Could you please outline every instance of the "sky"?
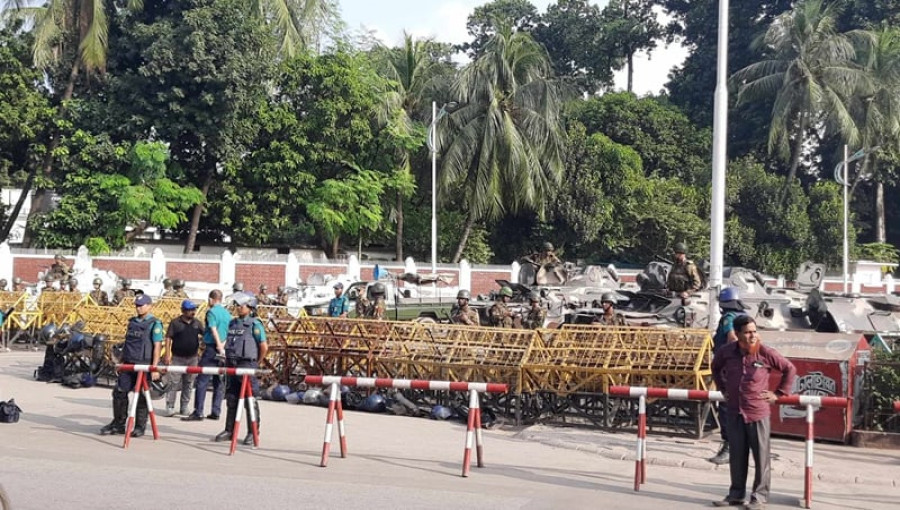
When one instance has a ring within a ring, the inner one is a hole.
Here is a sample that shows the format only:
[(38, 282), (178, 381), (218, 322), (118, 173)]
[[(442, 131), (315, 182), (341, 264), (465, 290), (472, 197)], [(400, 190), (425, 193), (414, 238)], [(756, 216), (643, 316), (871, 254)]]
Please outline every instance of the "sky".
[[(461, 43), (470, 40), (465, 26), (467, 18), (477, 6), (485, 4), (489, 0), (339, 0), (343, 18), (349, 30), (361, 30), (369, 32), (386, 44), (399, 44), (404, 30), (418, 37), (433, 37), (437, 40), (454, 43)], [(676, 43), (667, 48), (661, 47), (654, 52), (649, 60), (644, 53), (635, 57), (635, 92), (639, 95), (658, 92), (664, 88), (670, 70), (683, 62), (687, 55), (687, 50)], [(553, 0), (531, 0), (542, 14)], [(620, 90), (625, 88), (625, 74), (622, 70), (616, 76), (616, 85)], [(608, 0), (595, 0), (591, 3), (604, 7)]]

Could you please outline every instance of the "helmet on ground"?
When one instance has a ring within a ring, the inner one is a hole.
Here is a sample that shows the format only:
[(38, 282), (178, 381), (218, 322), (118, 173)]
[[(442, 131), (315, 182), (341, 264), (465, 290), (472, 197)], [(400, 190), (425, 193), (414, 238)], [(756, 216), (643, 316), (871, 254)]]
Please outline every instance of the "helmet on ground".
[(724, 287), (720, 293), (718, 298), (720, 302), (734, 301), (739, 299), (739, 292), (737, 288), (731, 287)]
[(239, 282), (235, 282), (233, 285), (232, 290), (234, 292), (242, 292), (244, 288), (243, 283)]
[(162, 280), (163, 287), (167, 289), (171, 287), (172, 285), (172, 280), (169, 278), (167, 277)]
[(309, 405), (316, 405), (319, 403), (320, 397), (323, 393), (321, 389), (315, 388), (307, 389), (304, 393), (302, 400), (303, 403)]
[(126, 287), (130, 287), (132, 284), (132, 283), (131, 279), (127, 278), (123, 278), (121, 281), (122, 286), (128, 288)]
[(609, 302), (613, 304), (616, 304), (618, 300), (616, 294), (615, 294), (611, 292), (606, 292), (602, 294), (601, 299), (601, 303), (605, 302)]
[(150, 386), (150, 392), (152, 400), (158, 400), (163, 398), (169, 389), (169, 385), (162, 379), (155, 381), (151, 381)]
[(511, 288), (507, 286), (505, 286), (501, 288), (500, 293), (499, 291), (500, 296), (511, 297), (513, 296), (513, 292)]
[(379, 282), (380, 283), (375, 283), (372, 288), (372, 294), (375, 295), (381, 295), (385, 294), (386, 290), (384, 284)]
[(288, 393), (285, 397), (285, 401), (292, 404), (297, 404), (301, 403), (305, 392), (303, 391), (299, 391), (293, 392)]
[(535, 292), (531, 292), (529, 295), (529, 301), (532, 302), (540, 302), (541, 298), (539, 294)]
[(468, 300), (472, 298), (471, 297), (469, 290), (464, 289), (459, 291), (457, 295), (457, 299), (464, 299)]
[(381, 394), (375, 393), (365, 398), (359, 408), (360, 409), (367, 412), (379, 413), (385, 411), (387, 407), (385, 399)]
[(286, 385), (277, 385), (272, 391), (272, 400), (279, 401), (285, 401), (286, 399), (287, 395), (291, 393), (291, 388)]
[(84, 372), (81, 376), (81, 387), (93, 387), (96, 383), (96, 377), (89, 372)]
[(185, 286), (185, 282), (181, 279), (176, 279), (172, 281), (172, 285), (174, 289), (181, 289)]
[(58, 330), (56, 325), (54, 323), (50, 323), (41, 328), (40, 336), (45, 342), (50, 340), (57, 335)]
[(247, 306), (251, 308), (256, 308), (258, 305), (258, 301), (256, 297), (251, 294), (240, 292), (235, 294), (233, 298), (235, 305), (240, 306)]
[(548, 242), (544, 242), (543, 245), (543, 249), (546, 251), (553, 251), (554, 249), (554, 247), (552, 243)]
[(440, 420), (445, 420), (453, 416), (453, 412), (451, 408), (440, 405), (434, 405), (429, 416), (433, 419)]
[(101, 278), (98, 277), (93, 279), (92, 284), (95, 286), (101, 286), (103, 282)]
[(84, 348), (84, 340), (85, 336), (81, 333), (73, 333), (68, 340), (65, 352), (78, 352)]
[(682, 242), (679, 242), (675, 244), (673, 251), (676, 253), (686, 254), (687, 252), (687, 248), (686, 244)]

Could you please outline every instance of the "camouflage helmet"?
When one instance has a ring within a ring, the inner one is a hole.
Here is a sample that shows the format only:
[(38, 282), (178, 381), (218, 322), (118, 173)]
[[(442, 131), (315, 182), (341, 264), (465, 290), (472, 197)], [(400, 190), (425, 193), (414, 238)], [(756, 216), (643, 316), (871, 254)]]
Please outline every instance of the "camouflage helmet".
[(68, 282), (67, 282), (70, 287), (77, 287), (78, 283), (78, 281), (76, 278), (72, 277), (73, 278), (69, 278)]
[(536, 292), (531, 292), (529, 295), (529, 301), (532, 302), (540, 302), (541, 298), (539, 294)]
[(121, 281), (121, 285), (126, 288), (131, 286), (133, 284), (132, 283), (131, 279), (127, 278), (123, 278)]
[(283, 286), (278, 286), (277, 288), (277, 292), (280, 294), (284, 293), (285, 291), (285, 287)]
[(552, 243), (548, 242), (544, 242), (542, 246), (545, 251), (553, 251), (554, 249), (554, 247)]
[(376, 283), (372, 286), (372, 294), (375, 295), (384, 295), (386, 291), (384, 284), (380, 282)]
[(167, 289), (172, 287), (172, 280), (169, 278), (167, 277), (162, 280), (163, 287)]
[(5, 279), (0, 279), (0, 290), (5, 290), (8, 284), (8, 281)]
[(498, 294), (502, 297), (511, 297), (513, 296), (513, 292), (511, 288), (507, 286), (503, 286)]
[(19, 277), (14, 277), (13, 282), (14, 285), (21, 285), (23, 282), (23, 280)]
[(239, 282), (235, 282), (233, 285), (232, 290), (234, 292), (242, 292), (244, 288), (243, 283)]
[(606, 292), (602, 294), (601, 299), (601, 303), (608, 302), (612, 304), (616, 304), (618, 300), (616, 294), (611, 292)]
[(58, 253), (54, 255), (54, 259), (55, 261), (64, 260), (64, 258), (62, 254)]
[(174, 289), (181, 289), (185, 286), (185, 282), (181, 279), (175, 279), (172, 281), (172, 285)]
[(687, 248), (686, 244), (682, 242), (677, 242), (679, 243), (676, 243), (673, 249), (674, 253), (678, 253), (685, 254), (687, 253)]
[(459, 291), (457, 295), (457, 299), (464, 299), (468, 300), (471, 299), (470, 292), (467, 290), (463, 289)]
[(268, 290), (268, 289), (267, 285), (263, 283), (259, 285), (259, 290), (260, 292), (264, 292)]
[(103, 281), (101, 278), (97, 277), (95, 277), (92, 282), (93, 285), (98, 287), (102, 285)]

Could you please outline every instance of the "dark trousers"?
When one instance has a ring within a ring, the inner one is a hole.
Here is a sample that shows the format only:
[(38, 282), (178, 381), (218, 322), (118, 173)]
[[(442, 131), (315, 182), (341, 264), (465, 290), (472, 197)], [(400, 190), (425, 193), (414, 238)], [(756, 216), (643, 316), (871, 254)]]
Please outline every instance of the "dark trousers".
[[(144, 429), (148, 418), (149, 411), (147, 403), (140, 393), (140, 389), (135, 387), (137, 382), (138, 372), (120, 372), (117, 377), (117, 381), (112, 393), (113, 399), (114, 422), (124, 428), (127, 417), (128, 407), (128, 392), (135, 391), (134, 398), (138, 398), (136, 411), (135, 424), (135, 429)], [(145, 377), (150, 378), (152, 373), (144, 373)]]
[[(228, 376), (226, 379), (226, 388), (225, 392), (226, 396), (227, 411), (225, 429), (229, 433), (233, 433), (243, 376)], [(248, 397), (259, 397), (259, 382), (257, 377), (250, 377), (251, 394), (245, 395), (245, 410), (246, 412), (245, 423), (249, 423), (251, 401)], [(258, 368), (258, 363), (254, 360), (234, 360), (230, 359), (226, 361), (228, 367), (245, 368)], [(260, 422), (258, 402), (254, 400), (253, 404), (253, 408), (257, 418), (257, 426)], [(248, 426), (247, 430), (249, 435), (251, 429)]]
[[(201, 374), (197, 376), (195, 383), (195, 409), (194, 413), (198, 416), (203, 416), (206, 394), (210, 380), (212, 380), (213, 396), (211, 413), (217, 415), (221, 415), (221, 408), (225, 389), (221, 376), (216, 376)], [(215, 358), (216, 354), (215, 346), (207, 345), (199, 361), (199, 366), (204, 367), (219, 367)]]
[(770, 417), (758, 421), (745, 423), (743, 415), (731, 411), (728, 415), (728, 433), (730, 452), (730, 467), (731, 483), (727, 499), (736, 500), (745, 500), (749, 457), (752, 452), (755, 465), (754, 481), (752, 486), (751, 499), (765, 504), (768, 500), (771, 476), (770, 443)]
[(728, 406), (727, 402), (719, 402), (717, 405), (718, 418), (719, 422), (720, 434), (723, 442), (728, 443)]

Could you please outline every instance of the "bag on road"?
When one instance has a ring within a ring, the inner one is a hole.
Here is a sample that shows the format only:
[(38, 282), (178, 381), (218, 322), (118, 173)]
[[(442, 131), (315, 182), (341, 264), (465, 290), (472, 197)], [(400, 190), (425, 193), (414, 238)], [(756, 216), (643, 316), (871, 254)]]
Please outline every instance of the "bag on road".
[(0, 402), (0, 422), (5, 423), (15, 423), (19, 421), (21, 410), (16, 403), (14, 399), (4, 402)]

